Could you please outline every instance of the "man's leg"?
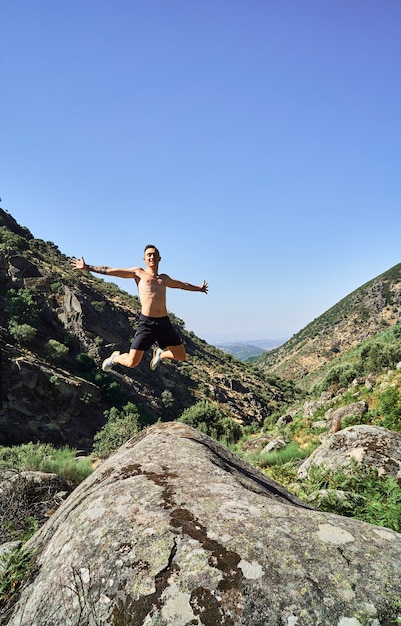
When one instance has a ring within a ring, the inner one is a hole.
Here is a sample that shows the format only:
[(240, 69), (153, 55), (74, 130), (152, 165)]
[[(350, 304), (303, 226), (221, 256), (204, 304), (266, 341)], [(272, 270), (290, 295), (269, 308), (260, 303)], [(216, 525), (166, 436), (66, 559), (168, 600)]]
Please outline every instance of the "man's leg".
[(162, 352), (160, 356), (160, 360), (169, 359), (173, 359), (181, 362), (185, 360), (186, 356), (186, 351), (184, 345), (180, 344), (175, 346), (169, 346), (164, 350)]
[(119, 352), (115, 352), (107, 359), (103, 361), (102, 369), (105, 371), (109, 371), (115, 364), (119, 364), (129, 368), (135, 368), (141, 362), (144, 352), (143, 350), (134, 349), (130, 349), (129, 353), (125, 353), (121, 354)]
[(186, 357), (186, 353), (184, 345), (180, 344), (175, 346), (169, 346), (164, 349), (159, 348), (155, 348), (153, 353), (153, 357), (150, 363), (150, 369), (155, 370), (162, 359), (173, 359), (179, 361), (184, 361)]
[(124, 353), (119, 355), (114, 359), (114, 363), (122, 365), (129, 368), (135, 368), (141, 362), (144, 352), (143, 350), (134, 349), (130, 349), (129, 353)]

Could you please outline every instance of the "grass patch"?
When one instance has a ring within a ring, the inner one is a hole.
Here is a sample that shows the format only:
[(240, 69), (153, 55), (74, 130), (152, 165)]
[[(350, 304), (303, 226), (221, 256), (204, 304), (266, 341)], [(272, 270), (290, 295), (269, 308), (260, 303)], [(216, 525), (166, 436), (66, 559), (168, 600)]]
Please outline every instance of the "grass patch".
[[(321, 490), (327, 490), (329, 495), (322, 499), (318, 507), (319, 510), (355, 518), (368, 523), (389, 528), (397, 532), (401, 532), (401, 488), (394, 477), (390, 476), (379, 477), (376, 469), (358, 466), (354, 463), (351, 470), (343, 470), (331, 471), (321, 466), (312, 466), (307, 480), (301, 483), (297, 495), (302, 499), (309, 502), (312, 495)], [(349, 500), (334, 496), (336, 489), (349, 495)]]
[(76, 459), (76, 451), (66, 446), (59, 448), (55, 448), (49, 444), (35, 443), (31, 443), (10, 447), (0, 447), (0, 465), (20, 470), (37, 471), (42, 471), (48, 473), (54, 473), (73, 487), (77, 486), (81, 482), (93, 471), (91, 458)]

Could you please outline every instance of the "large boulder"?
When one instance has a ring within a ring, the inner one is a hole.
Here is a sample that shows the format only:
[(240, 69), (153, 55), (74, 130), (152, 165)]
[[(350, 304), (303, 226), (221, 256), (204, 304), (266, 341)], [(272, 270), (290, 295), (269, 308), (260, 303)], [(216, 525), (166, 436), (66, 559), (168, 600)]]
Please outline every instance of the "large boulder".
[(362, 418), (364, 414), (368, 411), (368, 404), (363, 401), (353, 403), (343, 406), (337, 409), (330, 408), (325, 414), (325, 418), (327, 422), (329, 433), (335, 433), (342, 429), (344, 419), (348, 417), (353, 417)]
[(105, 625), (156, 626), (216, 625), (237, 626), (348, 626), (389, 624), (401, 617), (401, 534), (352, 519), (313, 511), (279, 485), (200, 432), (180, 423), (156, 424), (126, 443), (79, 486), (25, 547), (36, 550), (36, 569), (5, 623), (14, 626), (25, 624), (40, 626)]
[(401, 485), (401, 434), (381, 427), (366, 425), (358, 425), (343, 429), (330, 437), (309, 456), (300, 466), (297, 475), (298, 479), (307, 479), (311, 466), (322, 465), (330, 470), (349, 469), (354, 461), (366, 467), (376, 469), (379, 476), (389, 475), (395, 477)]

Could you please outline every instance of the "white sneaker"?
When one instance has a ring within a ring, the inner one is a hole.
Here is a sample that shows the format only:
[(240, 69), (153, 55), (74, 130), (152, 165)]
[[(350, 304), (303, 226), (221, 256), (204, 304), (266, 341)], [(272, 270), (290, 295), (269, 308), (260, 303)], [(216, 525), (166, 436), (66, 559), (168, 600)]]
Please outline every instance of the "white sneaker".
[(160, 348), (155, 348), (153, 353), (153, 357), (150, 363), (150, 367), (153, 371), (154, 370), (156, 369), (160, 362), (160, 356), (162, 352), (162, 349)]
[(111, 370), (113, 366), (115, 357), (120, 355), (120, 351), (114, 351), (111, 355), (111, 356), (105, 359), (102, 364), (102, 370), (107, 372)]

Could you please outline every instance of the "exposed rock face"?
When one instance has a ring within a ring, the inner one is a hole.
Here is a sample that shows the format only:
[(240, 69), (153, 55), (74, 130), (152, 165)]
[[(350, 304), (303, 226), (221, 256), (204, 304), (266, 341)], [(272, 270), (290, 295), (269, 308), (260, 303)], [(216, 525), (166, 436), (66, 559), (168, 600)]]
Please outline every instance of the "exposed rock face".
[(157, 424), (128, 442), (79, 486), (27, 546), (36, 548), (38, 570), (35, 579), (23, 589), (20, 599), (6, 622), (11, 626), (26, 624), (38, 626), (106, 625), (155, 626), (217, 625), (236, 626), (345, 626), (389, 624), (401, 616), (401, 534), (351, 519), (311, 510), (283, 488), (198, 431), (179, 423)]
[[(91, 448), (94, 433), (102, 427), (104, 423), (102, 412), (106, 407), (101, 398), (101, 391), (98, 386), (80, 377), (70, 375), (67, 371), (50, 365), (43, 360), (29, 353), (19, 352), (11, 346), (3, 344), (0, 348), (0, 445), (15, 445), (20, 443), (38, 439), (56, 444), (67, 444)], [(88, 398), (92, 401), (88, 405)]]
[(304, 461), (298, 471), (298, 478), (303, 479), (307, 477), (310, 469), (313, 465), (323, 465), (330, 469), (338, 469), (350, 467), (352, 459), (365, 466), (377, 469), (379, 475), (390, 475), (395, 477), (401, 485), (401, 434), (389, 430), (384, 428), (366, 425), (359, 425), (346, 428), (336, 433), (329, 438)]

